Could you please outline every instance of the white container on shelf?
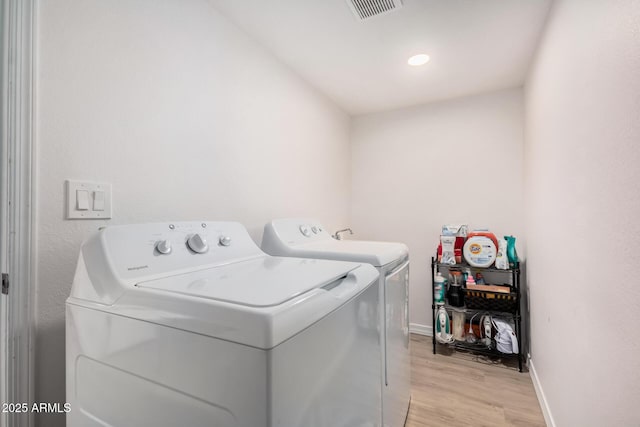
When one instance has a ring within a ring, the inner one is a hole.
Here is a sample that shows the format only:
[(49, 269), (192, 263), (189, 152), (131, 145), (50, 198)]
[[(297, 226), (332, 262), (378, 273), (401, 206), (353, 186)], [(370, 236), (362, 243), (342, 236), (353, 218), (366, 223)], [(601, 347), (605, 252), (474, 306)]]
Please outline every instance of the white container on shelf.
[(465, 320), (466, 316), (464, 310), (452, 309), (452, 333), (455, 340), (462, 341), (465, 339)]
[(474, 267), (480, 267), (484, 268), (489, 267), (496, 261), (497, 249), (495, 244), (491, 238), (484, 236), (474, 236), (467, 239), (463, 248), (463, 255), (468, 264)]

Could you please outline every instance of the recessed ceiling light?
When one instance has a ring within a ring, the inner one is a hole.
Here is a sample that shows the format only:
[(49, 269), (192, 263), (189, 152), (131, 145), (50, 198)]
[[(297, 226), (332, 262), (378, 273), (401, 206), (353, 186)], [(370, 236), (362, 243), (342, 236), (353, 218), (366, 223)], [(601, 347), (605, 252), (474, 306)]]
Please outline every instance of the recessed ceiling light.
[(412, 66), (420, 66), (426, 64), (430, 59), (429, 55), (423, 54), (418, 54), (413, 56), (408, 59), (408, 64)]

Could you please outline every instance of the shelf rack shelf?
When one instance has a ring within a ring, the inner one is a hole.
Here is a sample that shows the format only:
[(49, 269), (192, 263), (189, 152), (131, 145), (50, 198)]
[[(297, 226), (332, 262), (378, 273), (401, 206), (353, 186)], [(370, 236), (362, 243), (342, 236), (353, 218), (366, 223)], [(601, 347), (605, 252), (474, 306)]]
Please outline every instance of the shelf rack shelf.
[[(513, 319), (515, 326), (515, 330), (519, 352), (514, 354), (499, 352), (495, 347), (495, 342), (492, 342), (492, 349), (483, 344), (471, 344), (464, 341), (455, 341), (449, 344), (443, 344), (452, 348), (480, 354), (505, 358), (517, 358), (519, 371), (522, 372), (522, 361), (521, 322), (520, 299), (521, 299), (520, 284), (520, 267), (517, 263), (514, 268), (503, 270), (502, 269), (474, 267), (467, 264), (460, 264), (450, 265), (437, 262), (436, 258), (431, 257), (432, 283), (432, 296), (434, 295), (435, 287), (435, 277), (436, 271), (465, 271), (508, 275), (509, 280), (509, 284), (516, 299), (513, 311), (508, 312), (495, 310), (478, 309), (462, 307), (454, 307), (445, 303), (444, 308), (450, 313), (455, 310), (465, 310), (465, 316), (481, 313), (488, 313), (500, 317), (505, 317)], [(436, 354), (437, 350), (437, 342), (435, 333), (436, 315), (436, 311), (443, 304), (438, 304), (432, 303), (432, 318), (434, 327), (433, 344), (433, 353)]]

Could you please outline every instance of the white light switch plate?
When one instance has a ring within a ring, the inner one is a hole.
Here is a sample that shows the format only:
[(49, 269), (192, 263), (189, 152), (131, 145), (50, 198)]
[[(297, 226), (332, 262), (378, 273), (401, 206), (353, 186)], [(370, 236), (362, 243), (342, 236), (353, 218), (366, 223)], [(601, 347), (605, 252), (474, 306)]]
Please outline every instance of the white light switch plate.
[[(112, 214), (111, 205), (111, 184), (107, 183), (88, 182), (71, 180), (66, 180), (66, 187), (67, 211), (67, 219), (110, 219)], [(77, 198), (78, 192), (86, 191), (88, 195), (88, 209), (78, 209), (79, 204)], [(94, 210), (95, 205), (94, 200), (96, 192), (102, 192), (104, 196), (103, 204), (104, 210)]]

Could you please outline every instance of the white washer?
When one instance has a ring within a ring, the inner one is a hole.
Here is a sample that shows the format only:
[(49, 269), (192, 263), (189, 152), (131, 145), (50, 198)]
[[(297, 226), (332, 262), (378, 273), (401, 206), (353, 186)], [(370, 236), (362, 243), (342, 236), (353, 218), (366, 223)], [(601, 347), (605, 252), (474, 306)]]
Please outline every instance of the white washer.
[(66, 304), (66, 392), (72, 410), (67, 415), (67, 426), (147, 426), (294, 427), (379, 426), (380, 396), (380, 347), (377, 337), (378, 273), (370, 264), (272, 257), (260, 251), (241, 224), (228, 222), (182, 223), (107, 227), (88, 239), (82, 247), (72, 289)]
[(318, 221), (307, 219), (277, 219), (265, 226), (262, 244), (262, 248), (266, 253), (277, 256), (300, 257), (316, 259), (326, 259), (368, 263), (376, 267), (380, 273), (379, 286), (381, 305), (381, 323), (386, 326), (380, 330), (380, 340), (382, 344), (382, 385), (383, 409), (382, 418), (384, 427), (402, 427), (405, 423), (409, 407), (411, 382), (410, 375), (410, 366), (408, 312), (409, 259), (407, 246), (401, 243), (343, 240), (335, 240)]

